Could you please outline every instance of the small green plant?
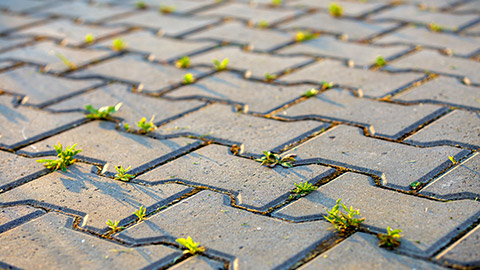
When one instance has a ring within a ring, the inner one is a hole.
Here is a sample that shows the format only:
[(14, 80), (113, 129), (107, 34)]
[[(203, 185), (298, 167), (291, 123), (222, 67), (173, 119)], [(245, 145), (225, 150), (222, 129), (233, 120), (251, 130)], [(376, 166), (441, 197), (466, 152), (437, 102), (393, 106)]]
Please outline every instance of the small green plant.
[(95, 39), (93, 35), (94, 34), (87, 34), (85, 37), (85, 42), (88, 43), (92, 43)]
[(321, 82), (322, 88), (323, 90), (324, 88), (324, 90), (332, 88), (334, 85), (334, 83), (332, 82), (327, 82), (323, 81)]
[(213, 60), (213, 62), (215, 66), (217, 71), (221, 71), (226, 69), (227, 67), (228, 62), (229, 64), (229, 58), (225, 58), (221, 61), (220, 61), (216, 59)]
[(317, 187), (313, 186), (310, 182), (309, 184), (307, 180), (305, 183), (299, 182), (301, 183), (294, 183), (294, 184), (296, 188), (293, 192), (293, 193), (300, 194), (306, 194), (311, 192), (317, 189)]
[(421, 184), (419, 181), (415, 181), (411, 183), (410, 184), (410, 188), (413, 190), (417, 190)]
[(278, 76), (273, 74), (267, 73), (265, 73), (265, 81), (271, 82), (272, 81), (276, 79), (277, 77)]
[(339, 17), (343, 16), (343, 7), (340, 5), (336, 3), (331, 3), (329, 6), (329, 11), (331, 15), (335, 17)]
[(184, 238), (180, 238), (176, 239), (176, 242), (188, 249), (183, 251), (184, 254), (189, 254), (193, 255), (198, 253), (202, 253), (206, 250), (205, 249), (203, 246), (199, 246), (199, 242), (194, 242), (190, 236), (189, 235), (186, 239)]
[(403, 231), (399, 229), (393, 230), (389, 227), (387, 227), (387, 234), (383, 234), (381, 233), (377, 234), (377, 236), (380, 240), (378, 245), (385, 248), (389, 249), (393, 249), (399, 247), (401, 243), (401, 239), (402, 235), (399, 234)]
[(450, 156), (448, 157), (450, 161), (451, 161), (453, 165), (457, 164), (459, 162), (452, 156)]
[(283, 0), (272, 0), (272, 6), (278, 7), (279, 6), (283, 3)]
[(281, 157), (277, 154), (272, 153), (269, 151), (263, 151), (264, 155), (260, 158), (259, 159), (255, 159), (256, 161), (261, 162), (261, 165), (265, 165), (272, 168), (276, 166), (278, 164), (286, 168), (292, 167), (295, 160), (296, 155), (292, 154), (287, 155), (283, 157)]
[(123, 166), (115, 166), (117, 173), (116, 175), (115, 173), (115, 179), (118, 180), (127, 182), (131, 180), (131, 179), (135, 177), (134, 175), (130, 174), (127, 173), (131, 167), (130, 165), (128, 168), (124, 169)]
[(113, 233), (114, 233), (121, 230), (122, 228), (123, 230), (123, 227), (119, 227), (119, 225), (118, 227), (119, 221), (115, 221), (115, 222), (109, 219), (109, 220), (106, 221), (106, 225), (110, 228)]
[(188, 73), (184, 75), (183, 85), (184, 84), (190, 84), (196, 81), (195, 80), (193, 73), (192, 75), (192, 73)]
[(137, 124), (137, 125), (141, 130), (142, 133), (147, 133), (152, 131), (156, 129), (157, 128), (153, 122), (155, 116), (153, 115), (149, 122), (147, 122), (145, 117), (142, 118)]
[(440, 32), (445, 30), (445, 28), (444, 27), (432, 22), (432, 23), (427, 24), (427, 26), (431, 31), (436, 32)]
[[(357, 230), (360, 225), (366, 218), (357, 218), (354, 216), (359, 216), (359, 210), (357, 209), (354, 210), (351, 206), (349, 210), (344, 204), (341, 203), (341, 199), (338, 199), (335, 206), (329, 211), (327, 210), (328, 215), (324, 217), (331, 223), (332, 223), (339, 232), (348, 232), (352, 231)], [(341, 212), (340, 205), (346, 213)]]
[(319, 90), (313, 88), (303, 93), (302, 96), (303, 97), (309, 98), (314, 96), (318, 94), (319, 92)]
[(112, 48), (116, 51), (121, 51), (125, 50), (127, 45), (126, 46), (126, 42), (122, 39), (118, 38), (116, 39), (114, 39), (112, 43)]
[(295, 39), (297, 42), (301, 42), (311, 40), (315, 38), (317, 36), (309, 31), (300, 31), (295, 34)]
[(54, 160), (46, 159), (41, 159), (36, 161), (36, 162), (41, 163), (46, 167), (51, 170), (55, 171), (59, 169), (60, 169), (65, 172), (67, 171), (67, 167), (70, 165), (74, 164), (77, 160), (72, 157), (74, 156), (82, 151), (83, 150), (77, 149), (79, 150), (75, 149), (75, 148), (77, 144), (75, 144), (71, 146), (67, 146), (64, 152), (62, 144), (58, 142), (58, 145), (54, 145), (55, 151), (56, 149), (58, 159)]
[(257, 27), (264, 28), (268, 28), (269, 26), (269, 25), (268, 21), (264, 20), (260, 20), (257, 25), (259, 26)]
[(165, 14), (169, 14), (174, 12), (175, 11), (175, 7), (173, 6), (161, 5), (159, 8), (159, 12)]
[(146, 209), (142, 204), (138, 210), (133, 213), (138, 217), (138, 221), (142, 221), (144, 218), (146, 214)]
[(181, 58), (176, 61), (175, 64), (177, 68), (186, 68), (190, 67), (190, 58), (187, 56), (185, 56)]
[(113, 106), (105, 106), (98, 109), (96, 109), (91, 105), (90, 104), (85, 106), (86, 110), (90, 113), (86, 115), (87, 118), (96, 119), (105, 119), (109, 117), (111, 113), (112, 114), (118, 111), (122, 105), (122, 103), (121, 102)]
[(135, 4), (136, 8), (139, 9), (145, 9), (147, 8), (147, 4), (143, 1), (137, 1)]
[(386, 65), (386, 61), (383, 56), (378, 56), (376, 60), (376, 66), (378, 67), (382, 67)]
[(77, 67), (75, 63), (70, 61), (62, 54), (58, 52), (55, 52), (55, 55), (62, 61), (64, 65), (68, 67), (69, 69), (74, 70), (77, 68)]

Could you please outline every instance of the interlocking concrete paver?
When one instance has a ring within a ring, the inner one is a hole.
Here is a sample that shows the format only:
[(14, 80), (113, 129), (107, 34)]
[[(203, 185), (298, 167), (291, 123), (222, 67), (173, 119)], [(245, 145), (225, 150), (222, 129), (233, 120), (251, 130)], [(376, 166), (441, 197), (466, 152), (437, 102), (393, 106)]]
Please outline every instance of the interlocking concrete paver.
[(250, 71), (253, 77), (263, 78), (266, 73), (274, 74), (299, 65), (307, 63), (312, 60), (311, 58), (302, 56), (290, 57), (285, 57), (268, 55), (250, 52), (246, 52), (239, 48), (233, 47), (224, 47), (219, 49), (218, 49), (192, 57), (191, 60), (192, 64), (200, 64), (211, 65), (213, 68), (213, 60), (216, 59), (221, 60), (225, 58), (229, 58), (228, 68), (236, 69), (244, 71)]
[(31, 39), (26, 37), (22, 38), (17, 38), (13, 39), (7, 38), (0, 38), (0, 51), (1, 51), (15, 47), (26, 43), (30, 41), (31, 41)]
[[(353, 96), (352, 92), (335, 88), (308, 99), (307, 101), (291, 106), (283, 112), (278, 114), (281, 116), (308, 118), (316, 117), (320, 119), (327, 119), (358, 124), (368, 127), (373, 127), (369, 129), (376, 135), (396, 139), (413, 130), (420, 124), (434, 118), (438, 114), (445, 111), (447, 109), (433, 105), (426, 105), (406, 106), (379, 102)], [(391, 126), (392, 121), (396, 124)]]
[(91, 63), (93, 61), (109, 56), (112, 52), (82, 49), (76, 49), (58, 46), (52, 42), (43, 42), (30, 46), (23, 47), (8, 52), (8, 54), (0, 54), (0, 59), (12, 59), (29, 62), (41, 65), (44, 65), (48, 67), (47, 69), (55, 72), (62, 72), (70, 69), (71, 67), (66, 65), (59, 56), (59, 54), (66, 58), (70, 63), (78, 67)]
[(473, 267), (478, 267), (480, 264), (480, 251), (479, 247), (480, 239), (480, 226), (478, 226), (463, 237), (456, 243), (440, 254), (436, 258), (441, 260), (445, 260), (451, 264), (458, 264)]
[(2, 14), (2, 16), (0, 16), (0, 34), (4, 34), (17, 29), (24, 27), (33, 25), (38, 22), (42, 20), (41, 19), (17, 15), (7, 14)]
[(254, 6), (246, 4), (240, 3), (226, 3), (226, 4), (196, 13), (197, 15), (207, 17), (227, 17), (243, 19), (251, 22), (255, 24), (259, 23), (261, 21), (266, 21), (270, 25), (293, 17), (301, 13), (300, 11), (292, 9), (266, 9), (258, 6)]
[(122, 15), (127, 14), (133, 10), (127, 8), (116, 6), (107, 6), (99, 4), (95, 5), (87, 2), (77, 1), (68, 1), (60, 4), (55, 5), (50, 8), (42, 9), (40, 13), (65, 17), (76, 19), (81, 21), (92, 22), (98, 22), (104, 20), (108, 18), (115, 17)]
[(40, 106), (48, 104), (57, 99), (65, 97), (94, 87), (103, 83), (99, 80), (74, 80), (43, 74), (36, 68), (28, 66), (10, 70), (0, 74), (0, 89), (8, 92), (26, 97), (26, 103)]
[[(395, 23), (373, 23), (347, 19), (340, 19), (324, 13), (316, 13), (314, 14), (305, 16), (298, 19), (281, 24), (279, 27), (283, 29), (296, 30), (300, 29), (304, 30), (319, 31), (333, 33), (339, 35), (345, 35), (351, 40), (358, 40), (365, 39), (390, 29), (398, 25)], [(317, 22), (323, 22), (320, 24)]]
[(13, 206), (9, 207), (0, 208), (0, 232), (3, 232), (7, 230), (7, 226), (10, 227), (9, 225), (14, 226), (12, 223), (20, 223), (29, 217), (39, 216), (47, 212), (40, 209), (34, 208), (30, 206)]
[(192, 73), (196, 79), (201, 75), (206, 73), (207, 69), (198, 68), (182, 69), (150, 62), (139, 56), (133, 55), (127, 55), (125, 56), (119, 57), (91, 66), (84, 70), (72, 74), (72, 77), (101, 76), (111, 79), (114, 79), (136, 84), (141, 84), (140, 90), (147, 90), (154, 91), (169, 87), (172, 84), (178, 84), (182, 83), (185, 74)]
[[(227, 196), (209, 191), (202, 191), (196, 195), (181, 202), (151, 217), (148, 221), (129, 228), (121, 233), (121, 237), (134, 238), (138, 239), (159, 236), (185, 237), (190, 236), (208, 249), (214, 249), (235, 256), (239, 269), (261, 269), (286, 268), (291, 265), (316, 244), (332, 235), (327, 229), (329, 225), (322, 221), (302, 223), (296, 224), (269, 218), (251, 213), (229, 206)], [(184, 224), (179, 227), (175, 224)], [(171, 221), (166, 224), (165, 220)]]
[(366, 70), (358, 68), (350, 68), (340, 61), (326, 59), (310, 65), (279, 78), (280, 81), (292, 83), (304, 81), (316, 82), (317, 83), (321, 81), (332, 82), (341, 85), (361, 89), (365, 96), (379, 98), (401, 89), (415, 81), (424, 77), (420, 74), (410, 73), (391, 73), (376, 71)]
[(477, 38), (453, 35), (446, 33), (438, 33), (430, 31), (424, 28), (412, 27), (406, 27), (408, 28), (403, 28), (388, 35), (383, 36), (376, 40), (375, 43), (385, 45), (400, 43), (415, 45), (419, 45), (442, 49), (451, 49), (454, 54), (464, 55), (468, 55), (474, 52), (479, 48), (478, 44), (480, 40)]
[(15, 147), (25, 141), (36, 140), (40, 138), (44, 138), (49, 136), (49, 133), (55, 129), (63, 129), (63, 127), (74, 123), (84, 118), (84, 114), (76, 113), (54, 114), (30, 108), (22, 107), (15, 107), (12, 103), (12, 97), (1, 95), (0, 98), (0, 124), (2, 128), (0, 131), (0, 145)]
[(309, 217), (319, 217), (326, 214), (326, 208), (330, 209), (334, 206), (337, 199), (341, 198), (343, 204), (360, 210), (360, 215), (365, 218), (363, 225), (370, 227), (376, 231), (380, 229), (386, 230), (387, 226), (397, 229), (401, 229), (404, 236), (399, 249), (408, 253), (422, 256), (430, 256), (455, 237), (458, 232), (467, 228), (477, 219), (480, 212), (480, 202), (470, 201), (439, 202), (379, 188), (372, 185), (372, 179), (367, 176), (353, 173), (347, 173), (323, 186), (310, 194), (275, 212), (275, 216), (303, 219)]
[(0, 4), (0, 9), (6, 10), (14, 12), (29, 12), (36, 11), (49, 6), (56, 2), (53, 0), (38, 1), (32, 0), (3, 0)]
[[(185, 0), (163, 0), (159, 1), (155, 0), (146, 0), (142, 1), (147, 5), (146, 6), (150, 8), (157, 9), (161, 7), (166, 7), (173, 8), (175, 13), (185, 13), (190, 12), (209, 5), (213, 3), (210, 1)], [(132, 7), (136, 6), (137, 0), (131, 0), (123, 1), (119, 3), (115, 0), (107, 0), (104, 2), (108, 2), (114, 4), (121, 4), (125, 6), (129, 6)]]
[(300, 159), (320, 158), (325, 163), (342, 166), (363, 172), (377, 175), (382, 178), (382, 184), (388, 186), (401, 189), (408, 190), (411, 182), (417, 181), (424, 182), (429, 180), (443, 169), (447, 168), (452, 163), (448, 160), (448, 156), (465, 155), (462, 150), (447, 146), (443, 147), (421, 148), (372, 138), (364, 136), (359, 128), (344, 126), (339, 126), (296, 147), (287, 153), (297, 154)]
[(337, 269), (342, 270), (362, 268), (363, 269), (394, 269), (398, 270), (403, 269), (445, 269), (434, 264), (400, 255), (382, 248), (378, 247), (378, 241), (377, 237), (369, 234), (358, 232), (348, 238), (337, 246), (314, 259), (300, 268), (301, 270), (316, 269)]
[(472, 198), (480, 197), (480, 157), (478, 154), (474, 154), (473, 156), (463, 161), (452, 169), (422, 189), (420, 193), (431, 196), (443, 199)]
[(294, 183), (309, 181), (309, 183), (313, 183), (319, 179), (334, 172), (334, 170), (326, 167), (316, 165), (302, 166), (286, 169), (279, 166), (272, 169), (265, 166), (260, 166), (260, 163), (247, 159), (235, 156), (230, 153), (229, 148), (222, 146), (210, 145), (166, 164), (141, 176), (139, 179), (151, 182), (164, 181), (175, 179), (196, 185), (208, 186), (217, 189), (222, 189), (235, 195), (238, 205), (263, 211), (288, 198), (289, 192), (295, 188)]
[(205, 257), (198, 256), (194, 256), (170, 268), (172, 270), (187, 270), (185, 269), (193, 270), (200, 269), (205, 270), (209, 270), (207, 269), (213, 270), (224, 269), (224, 265), (222, 263), (212, 260), (209, 259)]
[(371, 19), (376, 20), (392, 20), (409, 22), (416, 23), (425, 23), (423, 24), (435, 23), (441, 26), (450, 30), (455, 30), (471, 22), (478, 17), (474, 15), (464, 15), (448, 14), (439, 12), (427, 11), (420, 10), (414, 6), (401, 5), (403, 6), (398, 6), (386, 11), (381, 12), (370, 17)]
[(219, 21), (218, 19), (213, 18), (187, 17), (182, 17), (162, 14), (157, 11), (144, 11), (146, 12), (141, 12), (125, 17), (110, 20), (109, 23), (114, 24), (119, 24), (133, 26), (140, 26), (158, 30), (167, 35), (175, 36), (187, 33), (210, 25)]
[(418, 132), (407, 138), (406, 141), (410, 141), (422, 145), (437, 145), (441, 144), (454, 145), (468, 145), (474, 149), (479, 149), (480, 145), (480, 117), (478, 112), (472, 112), (456, 110), (425, 127)]
[[(367, 1), (362, 2), (362, 1), (357, 2), (349, 1), (339, 1), (335, 2), (340, 5), (343, 9), (344, 15), (349, 16), (360, 16), (364, 14), (375, 10), (386, 5), (384, 4), (372, 1), (366, 2)], [(289, 3), (289, 6), (301, 7), (310, 8), (317, 8), (321, 9), (328, 10), (330, 5), (333, 2), (329, 0), (300, 0)]]
[(91, 26), (79, 24), (65, 19), (62, 19), (54, 21), (45, 24), (29, 28), (17, 32), (15, 34), (38, 37), (49, 37), (58, 39), (62, 41), (62, 44), (66, 44), (74, 46), (77, 46), (85, 43), (85, 36), (88, 34), (92, 34), (97, 39), (120, 32), (125, 29), (120, 27), (113, 27)]
[(476, 36), (478, 37), (480, 34), (480, 23), (478, 23), (474, 25), (470, 27), (468, 27), (465, 31), (465, 33)]
[[(212, 48), (217, 45), (214, 42), (202, 41), (189, 42), (166, 38), (147, 32), (141, 31), (115, 37), (125, 41), (129, 50), (151, 55), (158, 61), (166, 61), (182, 57), (194, 53)], [(107, 40), (99, 43), (99, 46), (106, 47), (110, 47), (112, 43), (112, 40)]]
[(99, 231), (107, 227), (105, 223), (109, 218), (114, 221), (131, 222), (137, 218), (133, 213), (143, 205), (147, 207), (154, 207), (150, 211), (160, 207), (192, 189), (176, 184), (145, 186), (138, 186), (99, 176), (90, 172), (90, 166), (77, 163), (69, 167), (67, 172), (57, 171), (18, 187), (0, 195), (0, 201), (5, 204), (16, 204), (28, 201), (42, 206), (60, 210), (68, 213), (79, 214), (83, 217), (80, 226), (82, 227), (95, 229)]
[(480, 12), (480, 8), (478, 5), (478, 1), (469, 1), (471, 2), (466, 2), (454, 8), (454, 12), (457, 13), (463, 14), (464, 13), (472, 13), (474, 14)]
[[(157, 140), (134, 134), (117, 131), (114, 127), (114, 123), (98, 121), (89, 123), (34, 144), (35, 150), (23, 149), (30, 152), (36, 152), (53, 150), (53, 146), (59, 142), (66, 146), (77, 143), (77, 149), (82, 149), (82, 155), (88, 157), (97, 159), (110, 164), (107, 170), (111, 172), (115, 172), (114, 166), (119, 166), (121, 165), (125, 167), (132, 166), (132, 170), (142, 165), (151, 166), (157, 165), (165, 156), (183, 148), (187, 149), (193, 146), (194, 140), (180, 138), (176, 139), (162, 140)], [(128, 149), (128, 151), (123, 151), (119, 149)]]
[(34, 159), (27, 158), (17, 155), (3, 151), (0, 151), (0, 192), (2, 192), (4, 187), (13, 183), (17, 182), (26, 182), (24, 180), (31, 180), (24, 178), (29, 178), (36, 172), (41, 172), (44, 168), (42, 165), (34, 161)]
[(447, 104), (453, 106), (462, 106), (475, 109), (480, 110), (480, 93), (477, 87), (467, 86), (459, 82), (456, 78), (439, 77), (427, 82), (426, 83), (395, 96), (394, 100), (405, 102), (423, 102), (443, 104)]
[(268, 51), (282, 45), (294, 40), (293, 34), (279, 32), (275, 32), (263, 29), (247, 27), (243, 23), (235, 21), (230, 21), (218, 26), (213, 27), (187, 36), (188, 39), (201, 40), (213, 40), (236, 43), (246, 46), (253, 46), (252, 49), (263, 51)]
[(461, 77), (465, 76), (473, 83), (480, 84), (480, 76), (477, 71), (480, 67), (480, 63), (472, 60), (461, 58), (444, 56), (436, 52), (423, 50), (399, 59), (391, 64), (394, 68), (407, 69), (415, 69), (421, 71), (435, 72), (439, 73), (456, 75)]
[(222, 72), (206, 78), (194, 84), (184, 86), (166, 94), (165, 97), (176, 98), (185, 98), (204, 97), (219, 100), (229, 101), (248, 106), (248, 111), (266, 113), (299, 97), (303, 93), (312, 88), (311, 85), (282, 86), (248, 80), (246, 80), (239, 74), (228, 72)]
[[(172, 134), (187, 131), (198, 135), (209, 136), (225, 140), (236, 143), (244, 143), (245, 148), (245, 152), (259, 154), (263, 151), (274, 150), (280, 151), (280, 149), (305, 137), (319, 132), (323, 129), (329, 126), (321, 122), (313, 121), (284, 122), (255, 117), (248, 115), (236, 113), (230, 106), (220, 105), (213, 105), (197, 112), (171, 122), (159, 128), (156, 132), (160, 134)], [(197, 124), (202, 122), (202, 126)]]
[(382, 56), (386, 59), (402, 53), (408, 50), (408, 46), (376, 47), (358, 44), (350, 43), (338, 40), (333, 37), (323, 36), (322, 37), (312, 40), (295, 44), (291, 46), (280, 49), (277, 52), (281, 54), (304, 54), (327, 57), (332, 57), (347, 60), (352, 60), (356, 65), (367, 66), (375, 63), (378, 56)]
[(101, 269), (107, 268), (139, 268), (147, 266), (159, 260), (168, 256), (172, 257), (179, 252), (171, 248), (157, 245), (153, 246), (128, 248), (108, 240), (100, 239), (90, 235), (73, 230), (72, 226), (73, 222), (72, 218), (55, 212), (51, 212), (46, 215), (2, 234), (2, 242), (5, 241), (0, 248), (0, 260), (16, 267), (42, 269), (77, 268)]
[(172, 102), (157, 98), (132, 93), (126, 85), (111, 84), (109, 85), (64, 101), (48, 107), (51, 109), (56, 110), (83, 109), (86, 104), (90, 104), (95, 108), (114, 105), (123, 102), (120, 110), (111, 116), (122, 118), (126, 122), (133, 126), (143, 117), (150, 119), (155, 114), (155, 122), (161, 122), (173, 118), (202, 106), (205, 103), (198, 101), (182, 101)]

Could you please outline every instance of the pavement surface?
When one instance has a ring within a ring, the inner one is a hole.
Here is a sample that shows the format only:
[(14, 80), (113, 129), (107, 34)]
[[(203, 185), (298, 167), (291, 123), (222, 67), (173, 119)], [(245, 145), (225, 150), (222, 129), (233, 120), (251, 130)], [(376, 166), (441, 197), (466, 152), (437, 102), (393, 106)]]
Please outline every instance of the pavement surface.
[[(480, 0), (393, 0), (336, 1), (342, 12), (333, 15), (331, 0), (237, 1), (192, 0), (0, 0), (0, 269), (449, 269), (480, 269), (480, 33)], [(338, 232), (325, 217), (338, 199), (365, 219), (358, 229)], [(65, 171), (46, 168), (37, 160), (56, 159), (55, 144), (82, 149)], [(394, 249), (380, 248), (378, 234), (385, 234), (389, 228), (402, 230), (401, 245)], [(296, 155), (293, 164), (260, 165), (264, 150), (283, 156)], [(103, 118), (90, 118), (85, 106), (99, 107), (121, 105), (119, 110)], [(206, 250), (191, 254), (176, 239), (190, 237)], [(120, 180), (115, 166), (129, 167), (127, 179)], [(310, 192), (298, 193), (296, 184), (312, 183)], [(157, 127), (141, 129), (139, 123), (143, 117)], [(146, 214), (142, 219), (133, 213), (143, 206)], [(213, 64), (229, 58), (225, 70)]]

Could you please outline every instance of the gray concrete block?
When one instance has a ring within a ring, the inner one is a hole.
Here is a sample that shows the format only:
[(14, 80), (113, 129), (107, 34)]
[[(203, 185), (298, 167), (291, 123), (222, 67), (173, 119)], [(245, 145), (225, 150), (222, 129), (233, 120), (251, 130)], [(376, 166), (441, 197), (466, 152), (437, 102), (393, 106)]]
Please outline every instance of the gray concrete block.
[(224, 267), (223, 263), (209, 259), (205, 257), (197, 255), (189, 258), (186, 260), (173, 266), (168, 269), (175, 270), (215, 270), (224, 269)]
[(45, 173), (44, 167), (33, 159), (28, 158), (18, 155), (4, 151), (0, 151), (0, 192), (4, 192), (4, 190), (13, 185), (20, 184), (33, 179), (40, 176)]
[(133, 10), (132, 8), (129, 9), (124, 7), (114, 6), (108, 6), (100, 4), (91, 4), (86, 2), (78, 1), (69, 1), (58, 4), (46, 9), (42, 9), (40, 13), (42, 14), (53, 15), (70, 18), (93, 23), (102, 21), (112, 17), (117, 17), (121, 15), (127, 14)]
[(9, 14), (3, 14), (0, 18), (0, 34), (2, 34), (13, 31), (20, 28), (24, 27), (31, 26), (41, 21), (41, 19), (17, 15)]
[(34, 0), (3, 0), (0, 4), (0, 9), (8, 10), (8, 11), (21, 13), (24, 12), (34, 12), (42, 9), (43, 8), (50, 6), (56, 2), (55, 0), (36, 1)]
[[(362, 2), (362, 1), (357, 2), (349, 1), (334, 1), (338, 4), (343, 7), (344, 15), (349, 16), (359, 16), (377, 9), (383, 7), (385, 4), (375, 1)], [(288, 4), (288, 6), (291, 6), (303, 8), (317, 8), (323, 10), (329, 10), (329, 6), (333, 2), (329, 0), (300, 0), (296, 1), (293, 1)]]
[(465, 235), (455, 243), (451, 246), (436, 256), (436, 259), (450, 264), (466, 266), (467, 267), (477, 268), (480, 264), (480, 226), (477, 226), (472, 230)]
[[(30, 217), (35, 216), (39, 216), (46, 213), (46, 212), (40, 209), (29, 206), (20, 205), (18, 206), (6, 207), (0, 208), (0, 232), (3, 232), (11, 228), (6, 226), (13, 226), (21, 224), (24, 220), (28, 220), (30, 215)], [(14, 225), (12, 223), (18, 223)]]
[(0, 51), (1, 51), (14, 48), (15, 47), (23, 45), (31, 41), (31, 38), (25, 37), (21, 37), (23, 38), (0, 38)]

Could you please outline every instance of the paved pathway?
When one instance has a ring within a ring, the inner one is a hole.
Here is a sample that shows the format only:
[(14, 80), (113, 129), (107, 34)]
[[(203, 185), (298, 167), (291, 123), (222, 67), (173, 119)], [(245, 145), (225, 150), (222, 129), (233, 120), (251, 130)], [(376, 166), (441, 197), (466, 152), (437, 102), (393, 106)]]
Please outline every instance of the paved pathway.
[[(0, 0), (0, 268), (47, 269), (463, 269), (480, 268), (480, 14), (480, 0), (338, 0), (343, 14), (331, 15), (330, 0), (238, 1), (190, 0)], [(365, 220), (357, 230), (338, 233), (324, 217), (338, 199), (357, 210)], [(54, 145), (60, 144), (82, 150), (66, 171), (44, 168), (38, 159), (55, 159)], [(284, 156), (296, 154), (294, 166), (263, 166), (257, 161), (265, 150)], [(387, 233), (387, 227), (402, 230), (401, 246), (392, 250), (379, 247), (378, 233)], [(121, 103), (119, 110), (104, 119), (88, 118), (85, 106), (112, 106)], [(192, 256), (175, 240), (190, 236), (206, 250)], [(131, 180), (119, 181), (115, 166), (130, 167)], [(309, 182), (317, 189), (304, 194), (295, 193), (295, 184)], [(147, 122), (152, 118), (156, 127), (143, 131), (136, 125), (144, 116)], [(215, 67), (214, 60), (230, 59), (224, 70)], [(145, 217), (139, 220), (133, 212), (145, 206)], [(118, 228), (107, 227), (106, 221), (118, 222)], [(186, 74), (193, 76), (193, 82), (185, 82)], [(178, 61), (188, 55), (189, 63)]]

